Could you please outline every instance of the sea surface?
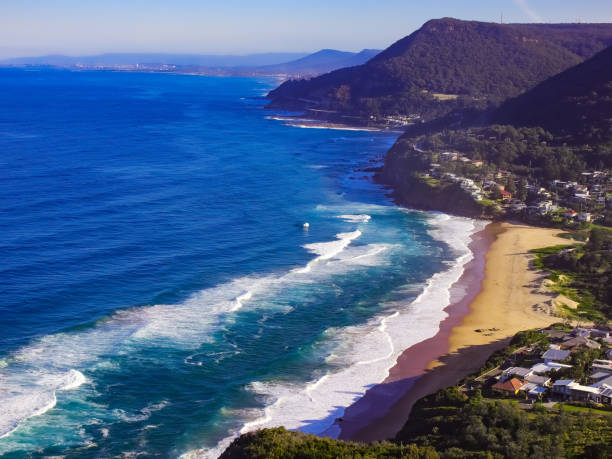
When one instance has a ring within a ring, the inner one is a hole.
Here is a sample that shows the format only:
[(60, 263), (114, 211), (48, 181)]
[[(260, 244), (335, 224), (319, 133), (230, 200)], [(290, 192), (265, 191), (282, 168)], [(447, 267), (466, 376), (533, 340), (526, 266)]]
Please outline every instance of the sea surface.
[(471, 220), (405, 210), (394, 206), (365, 170), (377, 165), (398, 134), (392, 133), (286, 127), (260, 98), (277, 83), (272, 79), (224, 78), (161, 74), (2, 69), (0, 81), (0, 457), (132, 457), (216, 457), (238, 433), (277, 424), (311, 433), (337, 434), (334, 420), (372, 385), (383, 380), (401, 350), (436, 333), (448, 301), (449, 289), (471, 257), (467, 242), (480, 225)]

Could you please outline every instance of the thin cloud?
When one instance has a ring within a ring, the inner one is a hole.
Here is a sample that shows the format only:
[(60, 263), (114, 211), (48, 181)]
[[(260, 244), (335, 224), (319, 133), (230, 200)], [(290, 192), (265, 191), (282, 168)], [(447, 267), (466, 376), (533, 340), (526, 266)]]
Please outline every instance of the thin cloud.
[(527, 2), (527, 0), (513, 0), (514, 3), (528, 16), (535, 22), (543, 22), (542, 18), (531, 8)]

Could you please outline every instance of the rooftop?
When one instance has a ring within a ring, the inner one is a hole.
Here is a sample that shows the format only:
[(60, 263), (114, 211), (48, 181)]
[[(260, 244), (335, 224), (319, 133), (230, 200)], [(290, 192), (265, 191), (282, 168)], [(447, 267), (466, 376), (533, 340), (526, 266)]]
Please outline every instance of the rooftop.
[(518, 367), (510, 367), (505, 370), (504, 371), (505, 374), (510, 375), (515, 375), (519, 376), (524, 377), (533, 372), (534, 371), (530, 368)]
[(550, 378), (546, 376), (530, 375), (526, 377), (526, 381), (530, 383), (533, 383), (539, 385), (544, 385), (550, 381)]
[(574, 383), (574, 380), (558, 380), (553, 383), (553, 386), (566, 386), (570, 385)]
[(554, 362), (549, 362), (545, 363), (540, 363), (533, 366), (532, 369), (534, 373), (541, 374), (548, 372), (552, 370), (556, 371), (562, 368), (570, 368), (572, 365), (561, 364)]
[(516, 378), (512, 378), (502, 383), (500, 382), (496, 383), (493, 387), (494, 388), (515, 393), (516, 392), (525, 384), (523, 382)]
[[(583, 346), (591, 348), (600, 348), (601, 346), (600, 344), (594, 341), (582, 336), (579, 336), (563, 342), (561, 346), (568, 348), (572, 347)], [(559, 360), (564, 360), (562, 359), (556, 359)]]
[(566, 350), (565, 350), (548, 349), (542, 356), (543, 359), (548, 360), (553, 360), (557, 361), (560, 360), (564, 360), (570, 355), (570, 351)]

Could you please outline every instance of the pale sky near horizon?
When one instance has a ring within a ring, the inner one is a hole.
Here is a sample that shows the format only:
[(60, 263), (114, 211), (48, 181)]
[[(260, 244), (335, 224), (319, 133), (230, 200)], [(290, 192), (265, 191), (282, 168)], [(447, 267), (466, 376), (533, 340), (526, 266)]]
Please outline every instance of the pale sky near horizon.
[(67, 0), (0, 0), (0, 58), (49, 54), (83, 55), (110, 52), (154, 52), (220, 54), (244, 54), (260, 52), (310, 52), (325, 48), (355, 51), (365, 48), (385, 48), (395, 41), (419, 28), (428, 19), (444, 17), (499, 22), (502, 12), (505, 22), (612, 22), (612, 1), (607, 0), (441, 0), (289, 0)]

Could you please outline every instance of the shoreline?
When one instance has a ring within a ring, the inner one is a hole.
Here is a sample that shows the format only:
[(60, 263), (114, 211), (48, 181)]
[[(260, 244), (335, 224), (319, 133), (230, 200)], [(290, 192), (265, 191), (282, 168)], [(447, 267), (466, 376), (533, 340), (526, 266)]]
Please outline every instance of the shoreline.
[(528, 250), (568, 242), (555, 235), (561, 230), (506, 223), (491, 223), (482, 231), (473, 235), (470, 247), (475, 257), (467, 264), (461, 277), (452, 287), (450, 304), (444, 310), (449, 316), (440, 323), (440, 329), (435, 336), (404, 350), (384, 382), (373, 387), (358, 401), (346, 409), (340, 427), (339, 439), (363, 442), (378, 441), (393, 438), (406, 422), (412, 406), (418, 399), (456, 383), (481, 367), (493, 352), (505, 346), (516, 332), (530, 328), (544, 327), (560, 320), (550, 314), (552, 308), (547, 308), (545, 303), (551, 301), (552, 294), (542, 290), (543, 274), (530, 267), (530, 255)]
[(469, 304), (479, 292), (480, 283), (484, 277), (484, 257), (493, 239), (489, 231), (490, 223), (482, 230), (473, 234), (469, 246), (474, 258), (466, 264), (459, 280), (451, 286), (451, 295), (450, 304), (443, 310), (448, 316), (440, 322), (439, 330), (434, 336), (405, 349), (389, 372), (389, 376), (385, 380), (368, 391), (365, 396), (346, 409), (340, 426), (341, 432), (338, 438), (344, 440), (350, 440), (364, 438), (360, 431), (365, 428), (376, 428), (373, 424), (394, 406), (417, 382), (420, 376), (424, 374), (429, 364), (447, 351), (451, 331), (469, 311)]
[[(331, 118), (308, 118), (305, 114), (297, 115), (278, 115), (265, 116), (269, 119), (283, 122), (283, 125), (291, 127), (318, 129), (326, 129), (356, 131), (387, 132), (395, 133), (401, 135), (406, 131), (400, 127), (374, 123), (360, 123), (341, 121)], [(275, 108), (266, 107), (268, 109), (275, 112)]]

